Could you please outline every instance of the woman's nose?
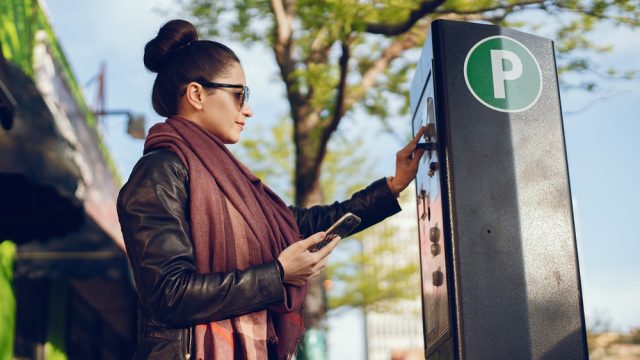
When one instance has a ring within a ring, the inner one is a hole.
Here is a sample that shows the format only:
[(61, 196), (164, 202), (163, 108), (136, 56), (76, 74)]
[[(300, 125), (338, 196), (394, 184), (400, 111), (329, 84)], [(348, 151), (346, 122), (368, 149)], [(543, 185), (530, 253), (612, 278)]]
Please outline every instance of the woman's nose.
[(242, 109), (242, 114), (246, 117), (251, 117), (253, 116), (253, 112), (250, 104), (249, 103), (245, 103)]

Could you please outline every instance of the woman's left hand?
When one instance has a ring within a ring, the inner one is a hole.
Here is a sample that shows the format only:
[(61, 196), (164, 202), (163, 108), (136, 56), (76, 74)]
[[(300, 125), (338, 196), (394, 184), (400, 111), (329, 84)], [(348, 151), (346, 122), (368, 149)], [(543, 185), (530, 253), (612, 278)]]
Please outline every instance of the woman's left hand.
[(396, 159), (396, 169), (395, 174), (388, 183), (391, 190), (396, 196), (410, 184), (415, 177), (417, 173), (419, 162), (425, 150), (422, 148), (417, 148), (416, 146), (426, 129), (426, 127), (421, 127), (412, 141), (407, 144), (404, 148), (397, 152)]

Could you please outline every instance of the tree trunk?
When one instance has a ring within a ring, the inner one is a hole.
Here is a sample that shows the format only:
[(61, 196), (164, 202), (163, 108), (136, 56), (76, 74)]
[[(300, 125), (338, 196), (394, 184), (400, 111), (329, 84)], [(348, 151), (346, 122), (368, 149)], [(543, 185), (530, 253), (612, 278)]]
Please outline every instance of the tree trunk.
[(320, 168), (325, 155), (326, 143), (322, 135), (324, 132), (324, 126), (318, 121), (319, 115), (315, 113), (305, 114), (301, 114), (305, 109), (298, 109), (297, 113), (294, 113), (294, 139), (296, 151), (295, 182), (295, 197), (296, 205), (304, 207), (309, 207), (323, 203), (322, 193), (320, 183)]
[[(296, 149), (295, 184), (295, 197), (296, 205), (307, 208), (324, 202), (320, 181), (320, 166), (324, 157), (326, 144), (322, 142), (323, 137), (319, 135), (323, 133), (322, 125), (317, 123), (318, 114), (309, 114), (303, 115), (299, 113), (294, 115), (294, 131), (294, 140)], [(309, 338), (303, 341), (303, 350), (297, 355), (300, 360), (325, 360), (327, 355), (326, 340), (326, 327), (324, 323), (327, 310), (327, 300), (323, 284), (326, 277), (324, 270), (320, 275), (310, 280), (303, 310), (303, 316), (308, 335), (314, 337), (319, 336), (324, 338), (314, 345), (310, 344)]]

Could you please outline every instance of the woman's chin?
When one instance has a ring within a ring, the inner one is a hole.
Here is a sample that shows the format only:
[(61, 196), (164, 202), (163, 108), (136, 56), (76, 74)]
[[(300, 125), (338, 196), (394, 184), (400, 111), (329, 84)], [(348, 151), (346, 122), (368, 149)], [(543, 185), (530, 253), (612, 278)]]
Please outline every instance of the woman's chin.
[(240, 134), (237, 134), (237, 135), (229, 137), (225, 139), (224, 139), (223, 143), (226, 144), (230, 145), (238, 143), (240, 139)]

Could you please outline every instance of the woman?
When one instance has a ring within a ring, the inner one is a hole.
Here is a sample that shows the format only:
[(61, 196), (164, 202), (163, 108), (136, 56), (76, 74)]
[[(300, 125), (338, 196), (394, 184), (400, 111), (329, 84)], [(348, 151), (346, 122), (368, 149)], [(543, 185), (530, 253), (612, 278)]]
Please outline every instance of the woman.
[(168, 120), (152, 127), (145, 142), (144, 152), (118, 197), (118, 212), (139, 299), (138, 342), (134, 358), (183, 359), (194, 356), (198, 359), (275, 359), (290, 358), (303, 331), (301, 312), (308, 280), (319, 273), (338, 239), (315, 253), (307, 249), (323, 240), (325, 229), (348, 211), (363, 219), (356, 231), (362, 230), (399, 211), (397, 196), (415, 176), (421, 150), (416, 150), (417, 138), (397, 154), (396, 177), (378, 180), (345, 202), (305, 209), (287, 206), (226, 149), (225, 144), (237, 143), (247, 118), (253, 115), (248, 99), (249, 92), (239, 60), (228, 47), (213, 41), (198, 40), (195, 28), (188, 21), (174, 20), (164, 25), (156, 37), (145, 46), (144, 65), (157, 74), (152, 97), (154, 109)]

